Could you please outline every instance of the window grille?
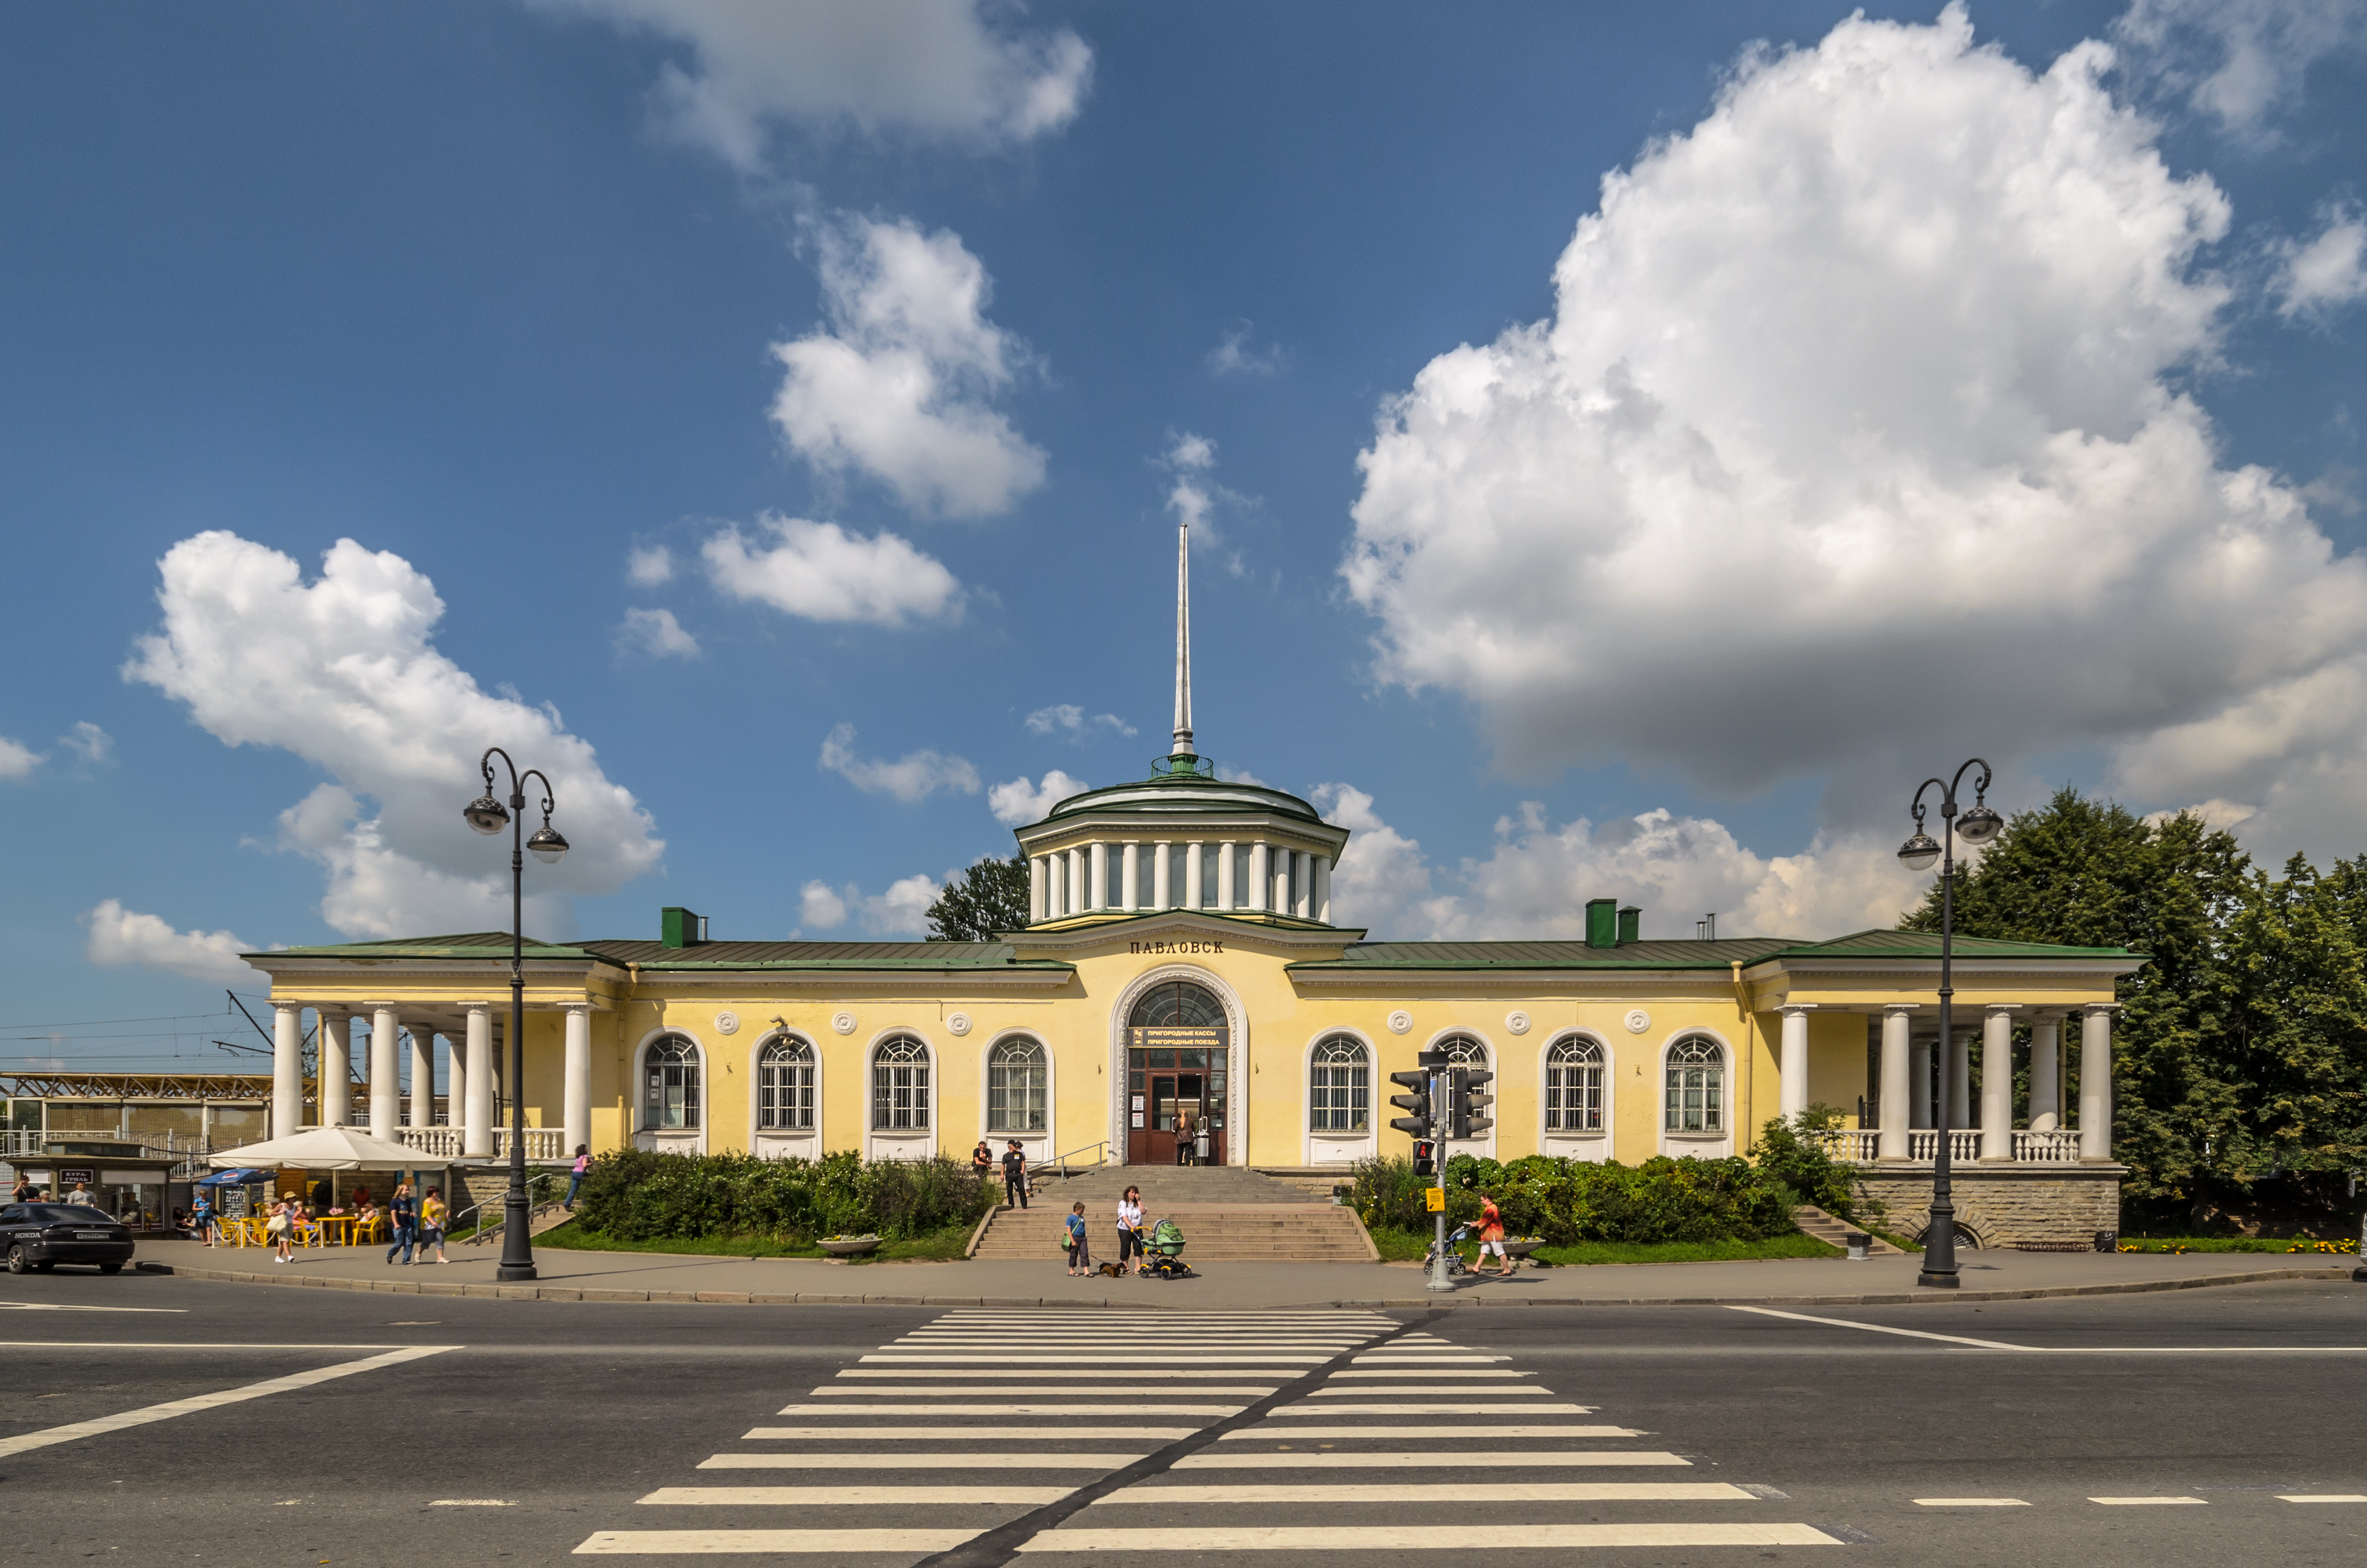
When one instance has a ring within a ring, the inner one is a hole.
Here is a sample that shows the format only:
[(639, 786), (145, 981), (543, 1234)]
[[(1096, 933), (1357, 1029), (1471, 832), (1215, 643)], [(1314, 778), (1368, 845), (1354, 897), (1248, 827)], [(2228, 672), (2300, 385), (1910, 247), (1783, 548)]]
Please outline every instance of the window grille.
[(1369, 1060), (1365, 1045), (1352, 1037), (1334, 1036), (1319, 1042), (1311, 1054), (1309, 1099), (1312, 1131), (1330, 1133), (1361, 1133), (1369, 1128)]
[(1048, 1062), (1043, 1045), (1030, 1038), (999, 1042), (991, 1052), (988, 1072), (988, 1131), (1002, 1134), (1042, 1133), (1047, 1128)]
[(1548, 1131), (1593, 1132), (1602, 1131), (1604, 1055), (1600, 1043), (1583, 1037), (1569, 1037), (1557, 1041), (1547, 1051), (1545, 1091), (1546, 1127)]
[(1469, 1035), (1452, 1035), (1442, 1040), (1432, 1049), (1445, 1052), (1449, 1059), (1449, 1064), (1487, 1068), (1489, 1064), (1489, 1052), (1484, 1043)]
[(815, 1085), (815, 1057), (811, 1045), (793, 1036), (780, 1036), (768, 1043), (760, 1051), (758, 1065), (758, 1126), (763, 1131), (811, 1132), (816, 1127)]
[(926, 1131), (929, 1127), (929, 1059), (926, 1046), (911, 1036), (896, 1036), (881, 1042), (874, 1052), (872, 1129), (877, 1131)]
[(1714, 1040), (1691, 1036), (1673, 1044), (1667, 1058), (1666, 1074), (1665, 1131), (1671, 1132), (1716, 1133), (1724, 1131), (1724, 1051)]
[(644, 1098), (642, 1126), (651, 1130), (697, 1130), (700, 1125), (700, 1062), (697, 1045), (680, 1037), (666, 1037), (651, 1044), (644, 1054)]

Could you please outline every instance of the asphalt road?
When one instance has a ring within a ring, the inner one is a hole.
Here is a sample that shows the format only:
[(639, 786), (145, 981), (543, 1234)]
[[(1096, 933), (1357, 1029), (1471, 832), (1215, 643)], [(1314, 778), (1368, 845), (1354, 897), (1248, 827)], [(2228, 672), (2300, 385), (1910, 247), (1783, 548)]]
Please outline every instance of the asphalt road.
[[(383, 1564), (561, 1562), (583, 1548), (653, 1563), (714, 1560), (659, 1548), (730, 1551), (720, 1561), (959, 1565), (1015, 1560), (1216, 1562), (1268, 1568), (1421, 1559), (1416, 1546), (1516, 1550), (1519, 1562), (1685, 1564), (1793, 1560), (1970, 1565), (2367, 1562), (2367, 1502), (2285, 1502), (2287, 1496), (2367, 1495), (2367, 1285), (2305, 1282), (2101, 1298), (1773, 1314), (1728, 1309), (1537, 1308), (1133, 1320), (1119, 1313), (530, 1302), (286, 1290), (67, 1272), (0, 1280), (0, 1561)], [(176, 1400), (196, 1407), (28, 1448), (29, 1441)], [(1518, 1463), (1431, 1465), (1479, 1451), (1517, 1455)]]

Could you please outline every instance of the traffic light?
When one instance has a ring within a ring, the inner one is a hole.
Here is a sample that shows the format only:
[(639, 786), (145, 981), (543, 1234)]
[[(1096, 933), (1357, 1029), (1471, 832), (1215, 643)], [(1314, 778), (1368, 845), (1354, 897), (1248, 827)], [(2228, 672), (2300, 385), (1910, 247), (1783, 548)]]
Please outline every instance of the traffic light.
[(1412, 1169), (1415, 1175), (1424, 1176), (1436, 1175), (1435, 1142), (1427, 1139), (1418, 1139), (1413, 1145)]
[(1488, 1069), (1457, 1065), (1451, 1070), (1447, 1113), (1450, 1138), (1461, 1140), (1481, 1137), (1493, 1128), (1493, 1119), (1485, 1113), (1492, 1107), (1494, 1096), (1482, 1092), (1485, 1085), (1492, 1082), (1494, 1074)]
[(1389, 1082), (1408, 1088), (1411, 1093), (1391, 1096), (1389, 1103), (1410, 1112), (1409, 1116), (1392, 1119), (1389, 1124), (1393, 1130), (1408, 1132), (1418, 1139), (1430, 1138), (1434, 1132), (1430, 1075), (1426, 1072), (1399, 1072), (1389, 1075)]

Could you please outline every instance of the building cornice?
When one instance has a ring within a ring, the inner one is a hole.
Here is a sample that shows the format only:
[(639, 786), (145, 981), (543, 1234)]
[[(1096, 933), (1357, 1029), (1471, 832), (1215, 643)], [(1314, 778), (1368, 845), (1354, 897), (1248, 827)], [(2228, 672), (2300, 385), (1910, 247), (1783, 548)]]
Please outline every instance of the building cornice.
[[(1337, 927), (1251, 912), (1168, 910), (1138, 913), (1100, 912), (1016, 932), (998, 933), (998, 938), (1018, 950), (1064, 953), (1122, 943), (1141, 944), (1167, 941), (1166, 932), (1188, 933), (1183, 939), (1234, 942), (1243, 947), (1336, 953), (1364, 938), (1363, 928)], [(1161, 951), (1159, 956), (1190, 956)]]

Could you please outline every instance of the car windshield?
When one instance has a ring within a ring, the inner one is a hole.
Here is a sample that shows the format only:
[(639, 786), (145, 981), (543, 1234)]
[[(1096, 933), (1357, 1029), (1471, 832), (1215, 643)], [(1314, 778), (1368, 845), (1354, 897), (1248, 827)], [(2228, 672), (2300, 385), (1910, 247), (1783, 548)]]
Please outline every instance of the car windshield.
[(114, 1223), (113, 1220), (102, 1211), (77, 1206), (52, 1204), (26, 1205), (21, 1210), (10, 1210), (11, 1216), (21, 1215), (21, 1222), (53, 1223), (73, 1223), (85, 1226)]

